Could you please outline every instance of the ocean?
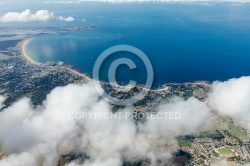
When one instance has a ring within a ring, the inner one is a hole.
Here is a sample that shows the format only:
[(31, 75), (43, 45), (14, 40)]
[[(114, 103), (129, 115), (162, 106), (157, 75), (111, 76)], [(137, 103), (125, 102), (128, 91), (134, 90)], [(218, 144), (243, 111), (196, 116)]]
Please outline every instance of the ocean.
[[(74, 23), (74, 26), (80, 26), (95, 25), (99, 28), (89, 30), (64, 33), (58, 33), (41, 35), (36, 37), (28, 43), (26, 50), (29, 56), (34, 60), (38, 62), (42, 62), (51, 61), (56, 62), (61, 61), (86, 74), (92, 76), (93, 68), (96, 60), (104, 50), (112, 46), (124, 44), (136, 47), (145, 53), (151, 61), (154, 71), (154, 78), (153, 87), (157, 88), (164, 84), (176, 82), (180, 83), (198, 81), (202, 80), (209, 81), (213, 81), (218, 80), (223, 81), (232, 78), (250, 75), (250, 5), (229, 4), (225, 3), (215, 4), (180, 4), (164, 3), (108, 4), (91, 3), (85, 5), (83, 9), (75, 5), (76, 12), (85, 20)], [(100, 77), (102, 81), (108, 81), (108, 71), (111, 64), (114, 60), (121, 58), (129, 58), (137, 65), (136, 69), (131, 70), (125, 65), (121, 65), (117, 68), (116, 77), (120, 84), (127, 84), (130, 80), (134, 80), (140, 84), (144, 84), (147, 78), (147, 74), (145, 66), (140, 58), (131, 53), (123, 52), (119, 52), (106, 59), (101, 67)]]

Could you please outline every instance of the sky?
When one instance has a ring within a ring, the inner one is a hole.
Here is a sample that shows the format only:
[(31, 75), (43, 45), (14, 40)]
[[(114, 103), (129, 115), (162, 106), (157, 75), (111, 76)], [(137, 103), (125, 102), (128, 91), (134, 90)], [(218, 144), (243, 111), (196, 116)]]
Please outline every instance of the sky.
[(110, 1), (114, 2), (121, 1), (130, 1), (128, 2), (137, 1), (145, 2), (150, 1), (156, 1), (173, 2), (230, 2), (245, 3), (249, 3), (250, 1), (250, 0), (61, 0), (63, 1), (55, 0), (45, 0), (47, 1), (42, 0), (38, 0), (34, 2), (33, 0), (1, 0), (0, 3), (9, 3), (18, 2), (22, 3), (26, 2), (31, 3), (48, 3), (48, 2), (61, 4), (66, 3), (78, 3), (86, 1), (101, 1)]
[[(63, 1), (55, 0), (39, 0), (35, 1), (31, 0), (0, 0), (0, 22), (4, 23), (13, 22), (33, 22), (38, 21), (42, 22), (51, 21), (72, 22), (80, 19), (75, 17), (73, 10), (65, 10), (65, 7), (69, 7), (70, 4), (72, 7), (77, 4), (84, 4), (84, 2), (89, 1), (104, 2), (102, 1), (117, 2), (130, 2), (137, 1), (144, 2), (155, 1), (159, 2), (160, 1), (168, 3), (185, 3), (199, 5), (208, 5), (211, 3), (229, 3), (235, 5), (244, 5), (244, 3), (250, 3), (250, 0), (61, 0)], [(82, 21), (85, 18), (81, 18)], [(85, 8), (81, 10), (86, 10)]]

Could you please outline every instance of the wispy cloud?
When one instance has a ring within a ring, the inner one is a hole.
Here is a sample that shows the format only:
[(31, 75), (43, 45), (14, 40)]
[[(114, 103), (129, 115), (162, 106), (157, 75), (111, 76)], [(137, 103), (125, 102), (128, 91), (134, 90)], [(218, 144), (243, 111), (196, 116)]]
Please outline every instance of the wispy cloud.
[(3, 106), (3, 103), (5, 99), (3, 96), (0, 96), (0, 110)]
[[(179, 98), (174, 98), (167, 103), (160, 106), (145, 122), (136, 124), (132, 118), (125, 118), (127, 113), (133, 113), (135, 108), (131, 107), (119, 109), (117, 113), (112, 113), (112, 106), (100, 98), (92, 84), (72, 85), (68, 85), (65, 87), (58, 87), (51, 92), (41, 106), (37, 107), (32, 106), (29, 99), (25, 98), (18, 101), (11, 106), (5, 109), (0, 112), (0, 139), (1, 151), (8, 155), (0, 161), (0, 165), (9, 166), (20, 164), (28, 166), (45, 165), (52, 165), (57, 162), (61, 155), (76, 151), (87, 155), (88, 157), (83, 161), (82, 166), (92, 166), (96, 165), (109, 166), (113, 166), (122, 165), (124, 160), (131, 162), (136, 161), (141, 161), (146, 159), (150, 162), (149, 166), (154, 166), (160, 163), (167, 165), (174, 165), (170, 159), (172, 153), (177, 145), (176, 136), (199, 132), (200, 127), (206, 127), (203, 123), (210, 123), (213, 119), (210, 113), (210, 106), (215, 111), (223, 115), (228, 115), (245, 121), (250, 128), (250, 120), (249, 116), (250, 104), (250, 77), (243, 77), (238, 79), (233, 79), (223, 82), (215, 82), (212, 84), (211, 91), (207, 99), (209, 107), (204, 103), (192, 97), (186, 100)], [(156, 118), (167, 113), (181, 113), (181, 119)], [(68, 166), (80, 166), (77, 160), (71, 162)], [(223, 161), (216, 164), (220, 166), (227, 163)], [(114, 118), (116, 114), (122, 115), (118, 118)], [(97, 115), (105, 115), (103, 118)], [(98, 118), (93, 118), (95, 114)], [(113, 118), (104, 118), (108, 116)]]
[(223, 82), (214, 82), (212, 86), (212, 90), (208, 98), (209, 103), (213, 109), (218, 111), (220, 114), (233, 117), (235, 120), (239, 120), (245, 122), (250, 129), (250, 102), (249, 104), (250, 98), (250, 77), (240, 77), (242, 78), (235, 79), (231, 79), (227, 81)]
[[(140, 161), (148, 159), (150, 162), (149, 166), (154, 166), (159, 164), (159, 160), (163, 165), (173, 165), (170, 161), (172, 149), (172, 145), (177, 146), (175, 136), (181, 134), (189, 134), (196, 130), (208, 119), (209, 110), (205, 104), (193, 98), (186, 101), (182, 99), (178, 98), (161, 106), (157, 115), (154, 114), (150, 120), (137, 126), (132, 117), (126, 118), (126, 114), (135, 112), (133, 107), (128, 107), (121, 109), (116, 113), (112, 113), (112, 106), (100, 98), (92, 84), (86, 84), (82, 85), (69, 85), (65, 87), (59, 87), (53, 90), (47, 97), (42, 106), (35, 108), (30, 103), (29, 99), (22, 99), (11, 106), (0, 112), (0, 139), (1, 151), (8, 155), (0, 161), (0, 165), (9, 166), (17, 165), (16, 163), (27, 166), (48, 165), (54, 165), (61, 155), (76, 151), (90, 156), (83, 161), (82, 166), (117, 166), (123, 164), (124, 159), (129, 162)], [(180, 120), (164, 118), (158, 120), (153, 117), (173, 112), (171, 113), (176, 113), (180, 112), (182, 115)], [(69, 164), (71, 166), (81, 166), (76, 160)], [(119, 114), (118, 118), (113, 118)], [(92, 116), (84, 116), (90, 114)]]
[(32, 13), (30, 9), (27, 9), (21, 12), (9, 12), (4, 15), (0, 17), (0, 22), (27, 22), (42, 21), (42, 22), (54, 20), (65, 21), (74, 21), (74, 18), (70, 16), (69, 17), (57, 16), (54, 15), (53, 12), (49, 12), (48, 10), (39, 10), (35, 12), (37, 13)]

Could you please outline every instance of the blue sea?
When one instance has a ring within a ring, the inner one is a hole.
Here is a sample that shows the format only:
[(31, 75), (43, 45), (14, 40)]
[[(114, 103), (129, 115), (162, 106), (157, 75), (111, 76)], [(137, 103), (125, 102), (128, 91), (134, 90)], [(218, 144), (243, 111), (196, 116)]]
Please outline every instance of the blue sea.
[[(147, 55), (151, 62), (154, 70), (154, 80), (153, 87), (158, 87), (166, 83), (179, 82), (190, 82), (202, 80), (211, 81), (219, 80), (222, 81), (235, 77), (250, 75), (250, 4), (243, 5), (222, 3), (218, 4), (183, 4), (161, 3), (134, 3), (129, 4), (89, 3), (82, 6), (75, 6), (75, 17), (84, 18), (84, 21), (77, 21), (66, 26), (87, 26), (92, 25), (98, 26), (98, 28), (89, 30), (65, 33), (60, 33), (48, 34), (35, 37), (27, 46), (26, 51), (32, 59), (38, 62), (42, 62), (51, 61), (56, 62), (61, 61), (86, 74), (92, 76), (93, 67), (98, 56), (106, 49), (113, 46), (122, 44), (131, 45), (141, 50)], [(129, 80), (134, 80), (143, 85), (147, 77), (146, 67), (139, 58), (133, 54), (125, 52), (121, 52), (113, 55), (105, 60), (101, 68), (100, 78), (104, 81), (108, 81), (108, 70), (111, 64), (115, 59), (124, 58), (130, 58), (137, 65), (136, 69), (131, 70), (125, 65), (119, 66), (116, 72), (116, 78), (120, 84), (127, 84)]]

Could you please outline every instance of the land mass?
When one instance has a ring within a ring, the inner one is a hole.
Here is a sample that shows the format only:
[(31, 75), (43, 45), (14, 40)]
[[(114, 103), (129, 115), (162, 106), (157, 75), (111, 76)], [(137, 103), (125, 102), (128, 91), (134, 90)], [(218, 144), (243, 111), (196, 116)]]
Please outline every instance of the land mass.
[[(4, 48), (0, 48), (0, 94), (6, 97), (4, 109), (22, 97), (30, 97), (34, 105), (40, 105), (50, 91), (56, 87), (60, 86), (64, 86), (71, 83), (81, 83), (91, 81), (91, 78), (82, 73), (75, 70), (65, 65), (57, 64), (52, 62), (42, 63), (38, 63), (32, 60), (27, 54), (25, 48), (27, 44), (32, 40), (29, 35), (27, 38), (13, 42), (6, 41), (2, 41)], [(250, 162), (250, 154), (249, 131), (234, 123), (231, 118), (219, 115), (214, 112), (214, 124), (209, 131), (201, 129), (192, 135), (181, 135), (178, 137), (179, 145), (179, 151), (173, 155), (180, 165), (209, 165), (219, 160), (226, 159), (230, 163), (240, 163), (242, 164)], [(161, 88), (149, 90), (145, 98), (134, 104), (136, 112), (153, 112), (157, 110), (160, 104), (168, 101), (175, 96), (180, 96), (186, 99), (190, 97), (194, 97), (206, 103), (206, 98), (211, 86), (209, 82), (203, 81), (189, 83), (172, 83), (163, 85)], [(110, 95), (121, 99), (125, 99), (135, 95), (142, 90), (142, 86), (137, 86), (125, 92), (122, 86), (115, 86), (108, 83), (102, 82), (103, 89)], [(84, 159), (89, 156), (76, 152), (75, 153), (67, 154), (61, 157), (58, 162), (58, 165), (64, 165), (75, 159)], [(134, 163), (124, 163), (124, 165), (145, 165), (147, 160)], [(113, 111), (119, 110), (120, 106), (113, 105)], [(4, 155), (0, 151), (0, 160)], [(65, 29), (68, 30), (75, 30), (73, 29)]]

